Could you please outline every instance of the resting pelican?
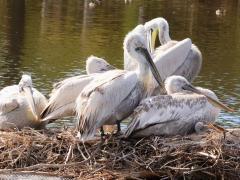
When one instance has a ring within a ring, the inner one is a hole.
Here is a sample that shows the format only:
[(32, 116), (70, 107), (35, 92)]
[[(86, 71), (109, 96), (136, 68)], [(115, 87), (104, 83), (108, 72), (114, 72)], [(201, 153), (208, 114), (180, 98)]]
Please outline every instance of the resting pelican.
[(125, 137), (144, 137), (154, 135), (183, 135), (188, 134), (194, 131), (199, 132), (200, 128), (205, 127), (202, 125), (215, 121), (221, 109), (227, 110), (232, 112), (233, 110), (221, 103), (218, 99), (214, 92), (210, 91), (212, 90), (192, 86), (184, 77), (180, 76), (171, 76), (166, 79), (165, 83), (165, 87), (168, 95), (164, 95), (154, 96), (143, 100), (140, 104), (135, 110), (132, 116), (132, 120), (129, 124), (125, 133)]
[(45, 123), (40, 120), (39, 116), (41, 112), (47, 103), (47, 99), (37, 90), (32, 86), (32, 78), (28, 75), (23, 75), (18, 85), (14, 85), (3, 88), (0, 92), (0, 129), (5, 129), (15, 127), (19, 129), (25, 127), (40, 128), (44, 127)]
[[(158, 57), (158, 55), (172, 47), (178, 44), (178, 41), (172, 40), (171, 39), (169, 35), (169, 26), (167, 21), (163, 18), (156, 18), (149, 21), (144, 24), (145, 30), (147, 34), (147, 40), (149, 44), (150, 51), (153, 55), (154, 59), (154, 61), (158, 69), (161, 70), (158, 68), (166, 68), (170, 71), (169, 72), (165, 74), (165, 77), (161, 76), (164, 81), (168, 76), (175, 75), (180, 75), (184, 77), (190, 82), (192, 82), (199, 73), (201, 68), (202, 62), (202, 56), (200, 51), (197, 47), (196, 45), (192, 44), (190, 48), (184, 49), (183, 52), (179, 52), (175, 54), (174, 53), (174, 57), (171, 61), (171, 65), (167, 67), (163, 65)], [(154, 49), (155, 45), (155, 41), (157, 36), (158, 35), (161, 46), (159, 46), (155, 51)], [(183, 62), (181, 59), (181, 63), (178, 63), (179, 59), (179, 58), (183, 58)], [(185, 51), (187, 51), (187, 54), (185, 54)]]
[(161, 79), (148, 51), (145, 38), (141, 36), (141, 34), (134, 32), (130, 32), (126, 37), (124, 41), (124, 50), (128, 52), (130, 56), (138, 62), (138, 68), (134, 71), (116, 70), (108, 71), (102, 74), (101, 74), (84, 88), (79, 96), (76, 101), (76, 110), (79, 122), (78, 123), (79, 136), (82, 141), (89, 140), (94, 136), (96, 129), (101, 127), (104, 125), (118, 124), (118, 130), (120, 130), (120, 121), (124, 119), (130, 115), (138, 104), (139, 104), (140, 100), (148, 96), (147, 92), (147, 88), (149, 71), (151, 70), (158, 83), (159, 83), (161, 87)]
[(75, 102), (78, 96), (82, 90), (86, 85), (92, 81), (97, 74), (92, 74), (95, 73), (101, 73), (109, 70), (115, 68), (112, 66), (103, 59), (93, 56), (89, 56), (86, 62), (86, 70), (88, 74), (89, 75), (81, 75), (73, 77), (68, 78), (55, 84), (54, 83), (54, 88), (51, 92), (49, 101), (47, 105), (41, 114), (41, 119), (42, 117), (43, 121), (48, 121), (48, 123), (55, 121), (55, 120), (69, 116), (75, 116)]

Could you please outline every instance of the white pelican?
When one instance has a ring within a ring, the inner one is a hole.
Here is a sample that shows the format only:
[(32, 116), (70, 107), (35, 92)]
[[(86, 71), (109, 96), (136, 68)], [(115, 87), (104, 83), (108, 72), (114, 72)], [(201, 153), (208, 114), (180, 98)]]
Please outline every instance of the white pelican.
[(196, 88), (189, 83), (184, 77), (180, 76), (171, 76), (166, 79), (165, 83), (165, 87), (168, 95), (164, 95), (154, 96), (143, 100), (140, 104), (135, 110), (132, 116), (132, 120), (129, 124), (125, 133), (125, 137), (144, 137), (154, 135), (183, 135), (188, 134), (194, 131), (194, 130), (198, 131), (202, 124), (203, 125), (215, 121), (220, 111), (220, 108), (232, 112), (233, 110), (229, 108), (220, 102), (214, 92), (210, 90), (198, 87)]
[(87, 74), (100, 73), (102, 73), (106, 71), (116, 69), (116, 68), (111, 65), (105, 60), (104, 59), (91, 55), (93, 56), (88, 57), (86, 63), (86, 68)]
[(40, 128), (44, 127), (45, 123), (40, 120), (39, 116), (41, 112), (47, 103), (47, 99), (37, 90), (32, 86), (32, 78), (28, 75), (23, 75), (18, 85), (14, 85), (3, 88), (0, 92), (0, 129), (5, 129), (15, 127), (19, 129), (25, 127)]
[(41, 119), (42, 117), (43, 121), (48, 121), (48, 123), (52, 122), (58, 119), (70, 116), (75, 116), (75, 102), (78, 96), (81, 92), (84, 87), (90, 82), (92, 81), (97, 74), (92, 74), (95, 73), (101, 73), (115, 68), (109, 64), (104, 59), (93, 56), (89, 56), (86, 62), (86, 70), (88, 75), (81, 75), (73, 77), (68, 78), (55, 84), (51, 94), (50, 93), (50, 98), (47, 105), (41, 114)]
[(138, 67), (135, 71), (115, 70), (105, 72), (101, 74), (84, 88), (79, 96), (76, 101), (76, 110), (78, 117), (79, 122), (77, 127), (79, 131), (79, 135), (80, 139), (84, 141), (90, 139), (94, 136), (96, 129), (101, 127), (104, 125), (118, 124), (118, 130), (120, 130), (120, 121), (129, 116), (133, 111), (140, 101), (148, 95), (147, 92), (148, 79), (149, 71), (151, 70), (154, 76), (160, 85), (161, 87), (161, 80), (157, 70), (147, 50), (147, 46), (145, 38), (141, 36), (141, 34), (134, 32), (130, 32), (126, 37), (124, 41), (124, 50), (129, 53), (129, 55), (138, 62)]
[[(166, 76), (161, 76), (163, 80), (172, 75), (180, 75), (184, 77), (190, 82), (192, 82), (199, 73), (201, 68), (202, 62), (202, 56), (200, 51), (197, 47), (197, 46), (193, 44), (182, 51), (176, 53), (171, 60), (170, 66), (165, 66), (165, 65), (161, 63), (160, 58), (159, 60), (158, 55), (172, 47), (178, 44), (178, 41), (172, 40), (171, 39), (169, 35), (169, 26), (167, 21), (163, 18), (156, 18), (149, 21), (144, 24), (145, 30), (147, 34), (147, 40), (149, 44), (150, 51), (153, 55), (155, 64), (161, 73), (161, 68), (167, 68), (168, 72), (164, 75)], [(161, 46), (159, 46), (155, 51), (154, 49), (155, 45), (155, 41), (157, 36), (158, 35)]]

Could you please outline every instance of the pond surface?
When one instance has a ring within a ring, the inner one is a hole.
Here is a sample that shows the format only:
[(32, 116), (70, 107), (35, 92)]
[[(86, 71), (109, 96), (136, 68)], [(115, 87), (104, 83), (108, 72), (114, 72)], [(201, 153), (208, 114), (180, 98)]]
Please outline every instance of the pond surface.
[[(172, 39), (181, 40), (188, 37), (198, 46), (203, 55), (203, 66), (200, 74), (194, 82), (194, 85), (205, 87), (214, 91), (218, 96), (221, 101), (236, 109), (235, 114), (222, 112), (218, 120), (226, 125), (240, 125), (240, 50), (240, 1), (232, 0), (161, 0), (157, 1), (137, 0), (100, 0), (94, 4), (94, 8), (89, 6), (90, 0), (0, 0), (0, 88), (13, 84), (18, 82), (23, 72), (31, 73), (33, 80), (34, 86), (46, 95), (50, 93), (53, 83), (67, 77), (85, 73), (85, 61), (88, 56), (93, 55), (103, 57), (116, 67), (123, 68), (123, 56), (122, 45), (125, 34), (140, 23), (143, 23), (153, 18), (161, 16), (168, 20), (170, 27), (170, 34)], [(58, 120), (55, 125), (60, 125), (64, 122), (71, 124), (72, 121), (67, 120), (63, 121)], [(224, 10), (224, 14), (216, 15), (216, 9)]]

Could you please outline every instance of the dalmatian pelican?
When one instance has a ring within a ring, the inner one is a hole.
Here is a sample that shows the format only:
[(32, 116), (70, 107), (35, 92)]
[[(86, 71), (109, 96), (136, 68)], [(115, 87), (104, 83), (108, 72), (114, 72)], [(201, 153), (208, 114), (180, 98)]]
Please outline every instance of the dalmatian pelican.
[(0, 91), (0, 129), (4, 130), (10, 128), (15, 128), (22, 129), (23, 127), (42, 128), (44, 127), (45, 123), (41, 121), (40, 117), (39, 117), (41, 112), (47, 104), (47, 100), (37, 89), (33, 88), (31, 76), (24, 74), (21, 79), (18, 85), (7, 86)]
[(162, 136), (181, 135), (185, 135), (191, 133), (195, 131), (198, 132), (202, 129), (209, 123), (214, 122), (217, 118), (221, 109), (233, 112), (233, 109), (230, 108), (221, 103), (213, 91), (199, 87), (195, 87), (188, 82), (184, 77), (180, 76), (171, 76), (166, 79), (165, 84), (167, 95), (160, 95), (147, 98), (141, 102), (139, 106), (135, 110), (131, 118), (132, 119), (128, 125), (125, 135), (126, 138), (131, 137), (135, 138), (140, 137), (145, 137), (153, 135)]
[[(148, 46), (152, 55), (153, 55), (154, 61), (156, 65), (160, 72), (161, 72), (161, 68), (166, 68), (167, 70), (163, 76), (161, 76), (164, 80), (168, 77), (172, 75), (179, 75), (184, 77), (190, 82), (192, 82), (199, 73), (201, 69), (202, 61), (202, 56), (200, 51), (197, 47), (197, 46), (193, 44), (192, 43), (190, 47), (187, 47), (181, 51), (174, 53), (170, 63), (166, 66), (164, 65), (158, 57), (160, 54), (166, 51), (170, 48), (176, 46), (179, 42), (180, 41), (171, 40), (170, 36), (169, 35), (169, 26), (167, 21), (163, 18), (159, 17), (151, 20), (145, 23), (144, 25), (148, 43), (149, 43)], [(157, 48), (155, 50), (155, 43), (158, 35), (159, 39), (161, 45)]]

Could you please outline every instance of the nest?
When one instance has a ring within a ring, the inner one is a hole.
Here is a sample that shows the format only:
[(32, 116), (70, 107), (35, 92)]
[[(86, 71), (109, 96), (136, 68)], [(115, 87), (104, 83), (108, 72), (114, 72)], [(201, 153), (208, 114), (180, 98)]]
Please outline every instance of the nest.
[(76, 137), (76, 132), (72, 129), (39, 131), (31, 129), (25, 129), (18, 131), (0, 132), (0, 174), (25, 173), (48, 174), (69, 178), (100, 179), (104, 177), (106, 179), (120, 178), (131, 179), (146, 179), (161, 178), (165, 179), (174, 178), (193, 178), (197, 179), (210, 178), (219, 178), (236, 179), (240, 177), (240, 129), (228, 130), (225, 139), (222, 133), (215, 131), (208, 132), (201, 135), (193, 135), (181, 137), (179, 136), (165, 138), (161, 137), (152, 137), (135, 140), (125, 140), (113, 135), (107, 137), (104, 141), (98, 140), (83, 144)]

